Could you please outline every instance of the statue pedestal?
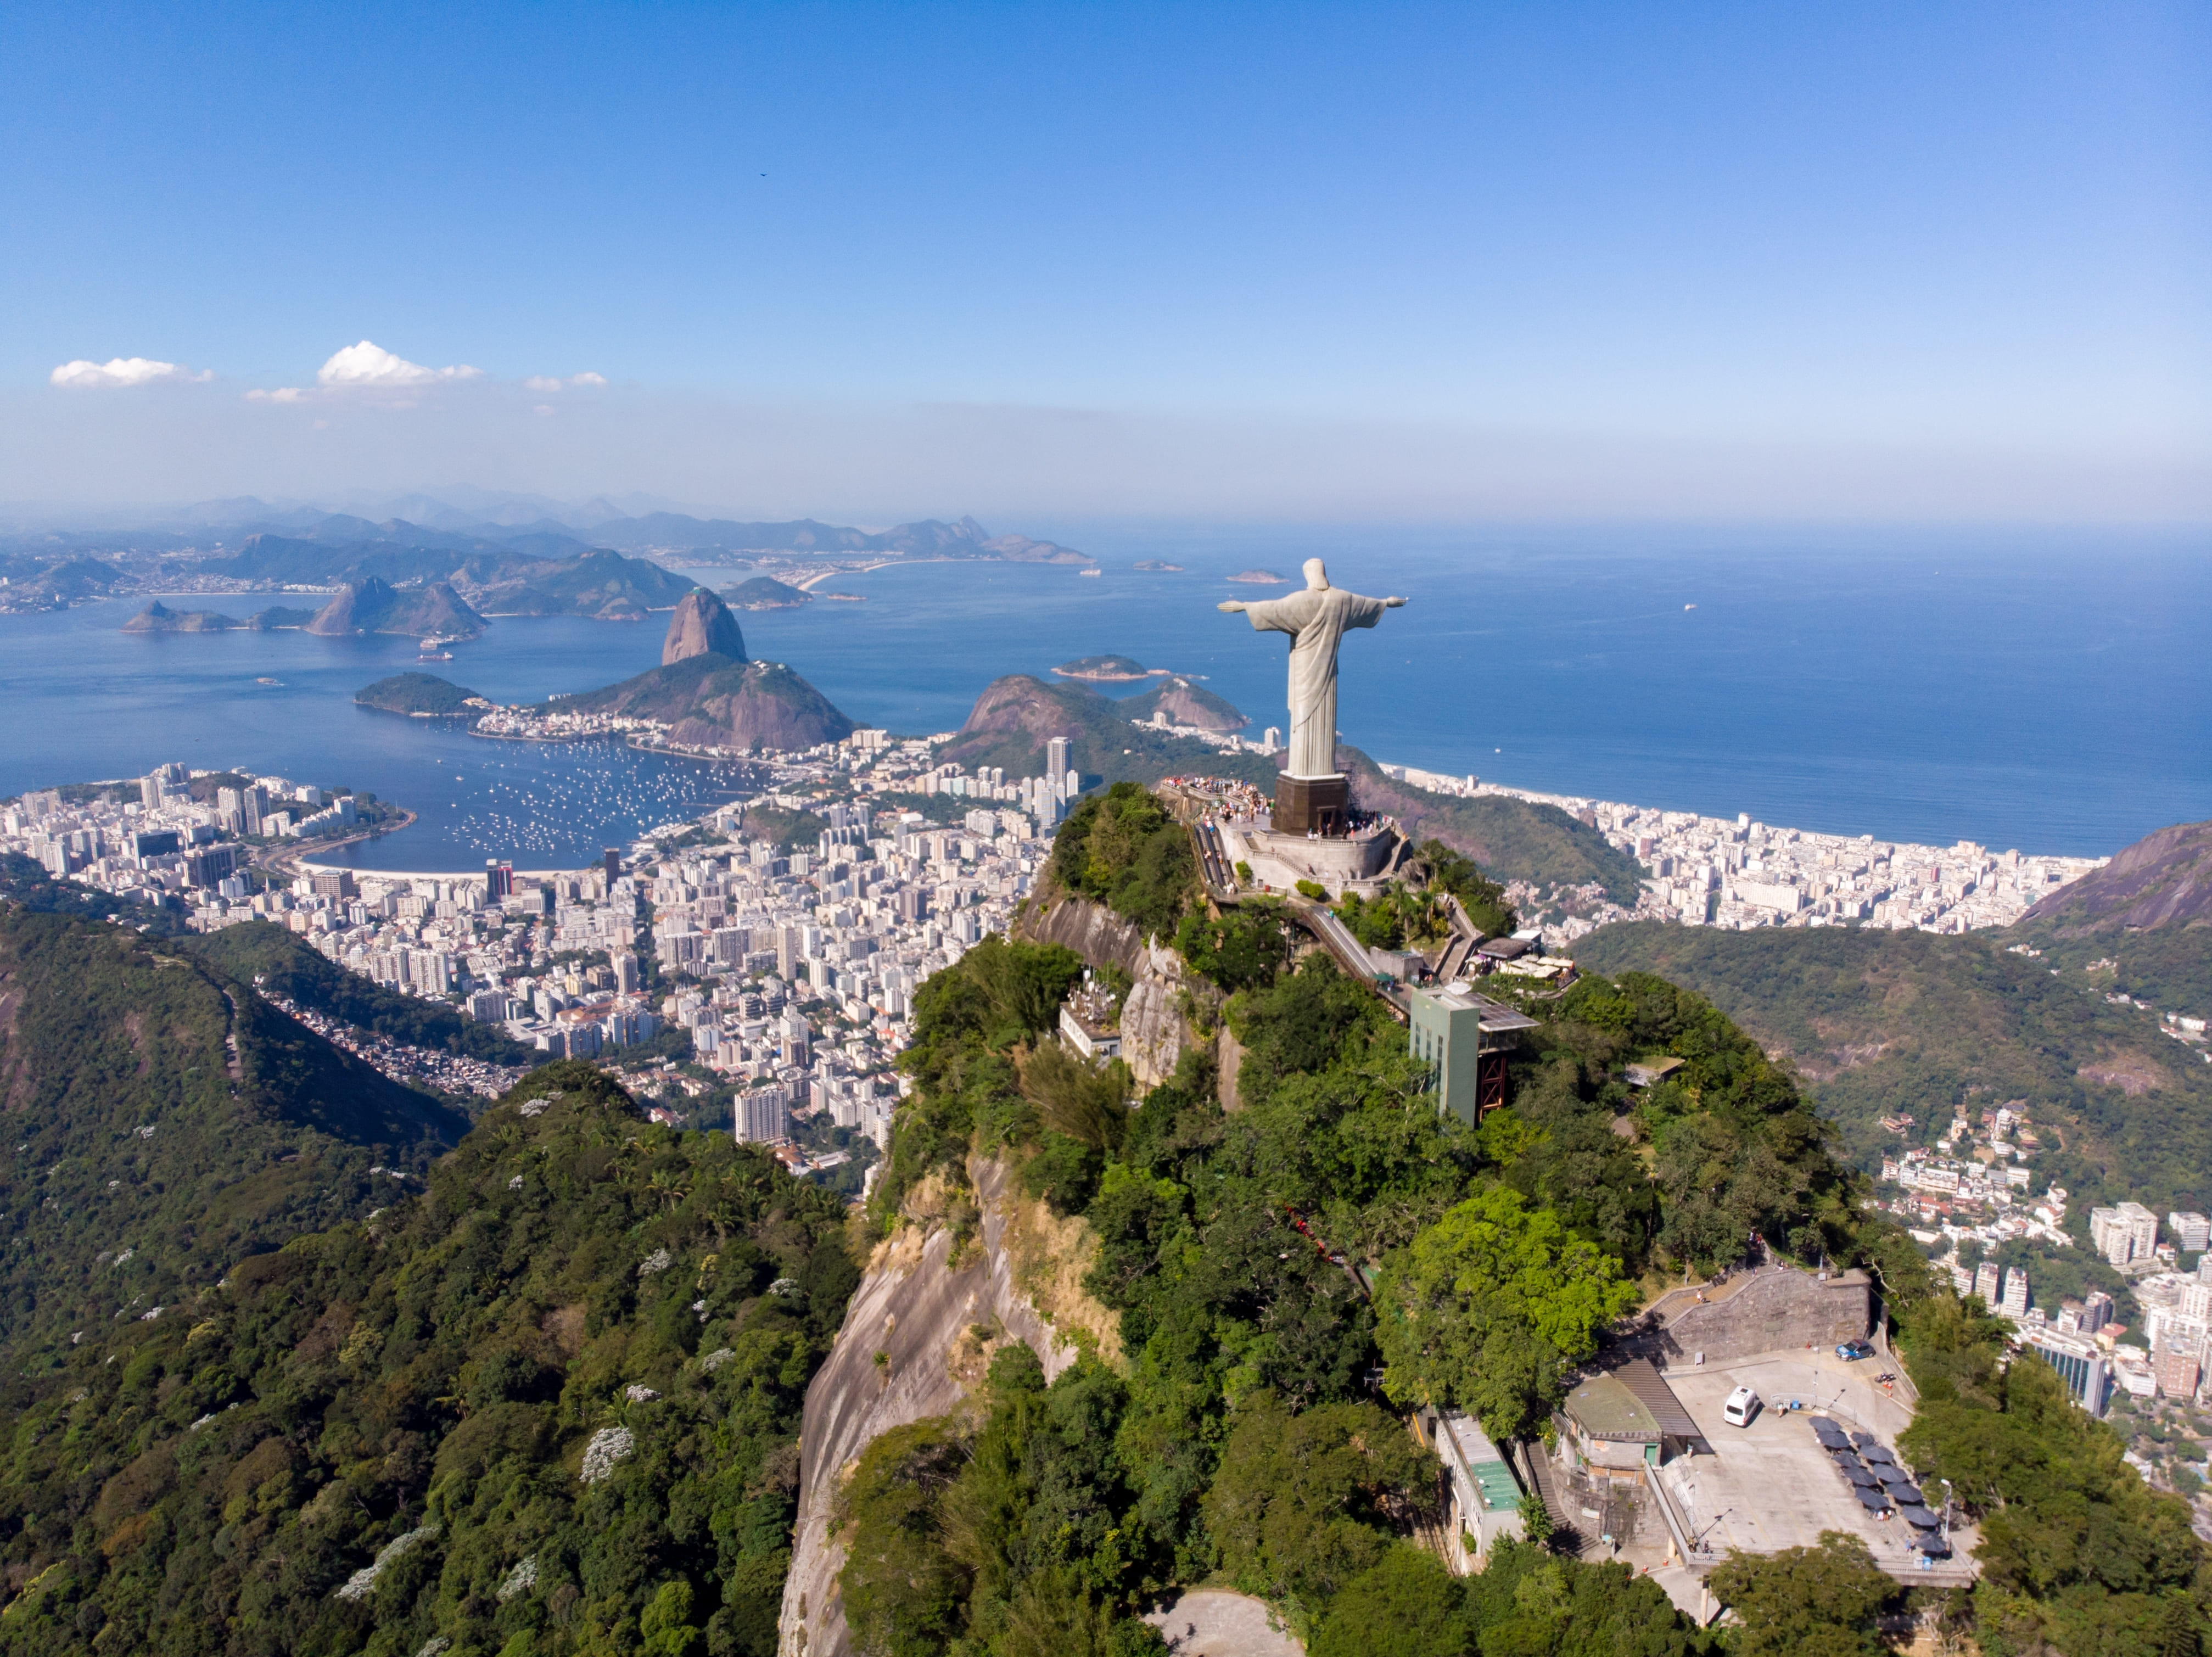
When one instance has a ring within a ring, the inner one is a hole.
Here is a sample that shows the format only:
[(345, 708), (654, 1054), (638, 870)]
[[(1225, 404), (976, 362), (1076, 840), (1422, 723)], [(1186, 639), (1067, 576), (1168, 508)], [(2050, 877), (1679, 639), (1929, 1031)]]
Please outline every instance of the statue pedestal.
[(1349, 815), (1349, 779), (1342, 774), (1322, 777), (1299, 777), (1285, 774), (1278, 777), (1272, 823), (1276, 833), (1302, 835), (1313, 831), (1327, 835), (1344, 833)]

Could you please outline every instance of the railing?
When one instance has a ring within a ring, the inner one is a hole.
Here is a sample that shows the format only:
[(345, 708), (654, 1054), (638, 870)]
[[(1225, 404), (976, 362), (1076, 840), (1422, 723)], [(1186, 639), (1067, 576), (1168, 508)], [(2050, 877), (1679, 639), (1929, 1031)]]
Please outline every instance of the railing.
[(1692, 1541), (1686, 1520), (1677, 1512), (1657, 1468), (1647, 1467), (1644, 1473), (1645, 1482), (1652, 1491), (1680, 1559), (1686, 1566), (1694, 1565), (1701, 1553), (1710, 1559), (1711, 1551)]

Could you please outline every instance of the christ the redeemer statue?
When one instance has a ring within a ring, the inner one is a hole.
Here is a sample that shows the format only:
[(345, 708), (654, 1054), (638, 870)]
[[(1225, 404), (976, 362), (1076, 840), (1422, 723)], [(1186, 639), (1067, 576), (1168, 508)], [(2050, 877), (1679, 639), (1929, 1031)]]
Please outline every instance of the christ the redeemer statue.
[(1340, 820), (1347, 802), (1347, 787), (1335, 764), (1338, 644), (1346, 629), (1372, 628), (1388, 608), (1401, 607), (1404, 598), (1370, 598), (1330, 586), (1322, 559), (1304, 561), (1305, 591), (1284, 598), (1249, 603), (1229, 600), (1218, 606), (1222, 611), (1246, 613), (1256, 631), (1277, 631), (1292, 635), (1289, 663), (1288, 699), (1291, 721), (1286, 774), (1278, 790), (1277, 827), (1294, 831), (1329, 828)]

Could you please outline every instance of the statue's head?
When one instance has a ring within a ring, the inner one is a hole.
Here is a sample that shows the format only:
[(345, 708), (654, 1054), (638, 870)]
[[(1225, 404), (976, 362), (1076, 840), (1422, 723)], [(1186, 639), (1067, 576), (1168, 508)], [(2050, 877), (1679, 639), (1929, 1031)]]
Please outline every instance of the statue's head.
[(1330, 585), (1327, 576), (1324, 562), (1320, 557), (1306, 560), (1302, 567), (1308, 590), (1327, 590)]

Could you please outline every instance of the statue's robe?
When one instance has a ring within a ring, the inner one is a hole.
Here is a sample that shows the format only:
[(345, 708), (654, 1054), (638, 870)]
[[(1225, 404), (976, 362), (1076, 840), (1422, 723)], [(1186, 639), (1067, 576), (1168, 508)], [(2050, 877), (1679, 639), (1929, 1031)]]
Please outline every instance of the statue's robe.
[(1305, 590), (1283, 598), (1249, 603), (1244, 610), (1255, 631), (1279, 631), (1292, 636), (1289, 663), (1289, 705), (1291, 715), (1288, 774), (1304, 779), (1338, 775), (1335, 764), (1338, 642), (1346, 629), (1372, 628), (1386, 611), (1385, 601), (1331, 587)]

